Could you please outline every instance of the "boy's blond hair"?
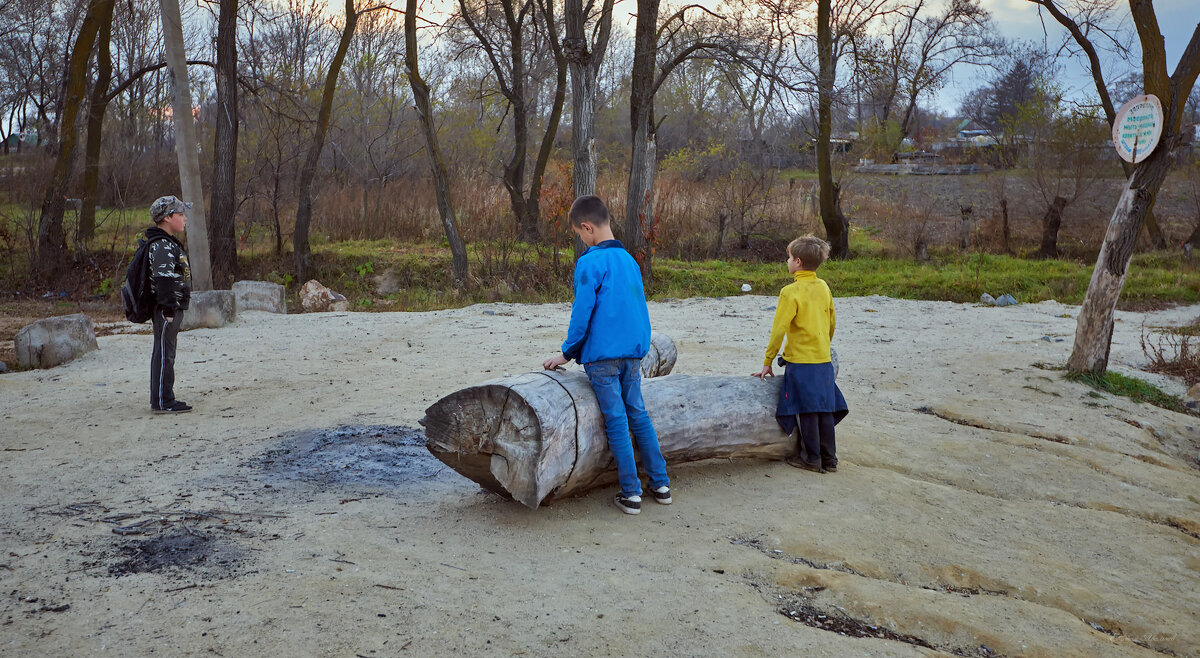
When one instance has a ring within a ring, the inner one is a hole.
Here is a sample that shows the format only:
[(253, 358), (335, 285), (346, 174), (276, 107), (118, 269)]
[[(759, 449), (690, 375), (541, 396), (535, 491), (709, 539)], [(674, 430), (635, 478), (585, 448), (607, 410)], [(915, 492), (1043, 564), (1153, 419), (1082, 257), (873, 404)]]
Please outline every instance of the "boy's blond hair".
[(801, 259), (805, 270), (815, 270), (828, 259), (832, 247), (825, 241), (810, 234), (798, 238), (789, 243), (787, 250), (790, 257)]

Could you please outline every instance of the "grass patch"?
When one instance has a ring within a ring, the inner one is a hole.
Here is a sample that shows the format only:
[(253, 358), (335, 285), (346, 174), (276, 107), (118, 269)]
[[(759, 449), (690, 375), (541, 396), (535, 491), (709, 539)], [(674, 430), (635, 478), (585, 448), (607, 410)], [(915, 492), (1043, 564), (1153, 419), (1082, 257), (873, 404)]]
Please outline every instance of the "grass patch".
[(1069, 373), (1063, 375), (1069, 380), (1083, 383), (1098, 390), (1125, 397), (1179, 413), (1194, 415), (1200, 415), (1184, 406), (1182, 400), (1166, 393), (1146, 381), (1109, 371), (1100, 376), (1086, 373), (1079, 374)]

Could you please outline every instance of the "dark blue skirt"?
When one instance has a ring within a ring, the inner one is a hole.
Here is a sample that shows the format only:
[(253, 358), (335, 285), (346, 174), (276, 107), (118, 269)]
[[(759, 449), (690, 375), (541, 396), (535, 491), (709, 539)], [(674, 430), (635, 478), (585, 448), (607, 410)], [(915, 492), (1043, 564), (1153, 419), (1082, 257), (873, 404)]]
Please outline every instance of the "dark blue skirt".
[(812, 364), (786, 362), (776, 413), (779, 424), (786, 433), (791, 434), (796, 425), (795, 414), (828, 412), (833, 414), (835, 425), (848, 414), (848, 406), (835, 381), (835, 373), (831, 362)]

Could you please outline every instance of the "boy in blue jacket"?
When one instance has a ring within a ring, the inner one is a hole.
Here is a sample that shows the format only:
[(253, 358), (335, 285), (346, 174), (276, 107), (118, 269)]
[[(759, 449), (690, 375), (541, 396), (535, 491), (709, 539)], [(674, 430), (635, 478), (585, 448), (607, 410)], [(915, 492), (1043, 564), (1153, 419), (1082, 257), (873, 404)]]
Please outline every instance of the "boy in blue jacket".
[(620, 489), (614, 503), (627, 514), (640, 514), (642, 487), (638, 475), (630, 434), (632, 429), (654, 498), (660, 504), (670, 504), (672, 500), (665, 464), (654, 427), (645, 409), (641, 391), (641, 359), (647, 354), (650, 344), (650, 323), (639, 266), (613, 234), (606, 205), (597, 196), (582, 196), (575, 200), (569, 212), (572, 229), (588, 248), (577, 260), (574, 275), (575, 295), (567, 337), (562, 346), (562, 353), (545, 360), (542, 367), (550, 371), (574, 359), (583, 365), (604, 415), (609, 447), (617, 466)]

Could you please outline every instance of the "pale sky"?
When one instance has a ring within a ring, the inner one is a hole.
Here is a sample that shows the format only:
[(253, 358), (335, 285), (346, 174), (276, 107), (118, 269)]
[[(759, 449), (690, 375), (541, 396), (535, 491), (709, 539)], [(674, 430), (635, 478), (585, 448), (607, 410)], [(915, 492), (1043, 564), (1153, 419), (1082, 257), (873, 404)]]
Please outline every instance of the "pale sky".
[[(982, 5), (990, 11), (999, 33), (1005, 38), (1044, 43), (1053, 48), (1059, 45), (1066, 32), (1049, 15), (1045, 15), (1045, 27), (1039, 18), (1038, 7), (1027, 0), (981, 0)], [(1155, 0), (1154, 4), (1160, 28), (1164, 36), (1169, 73), (1173, 71), (1183, 50), (1200, 20), (1200, 0)], [(944, 111), (951, 112), (956, 110), (964, 93), (983, 84), (991, 73), (974, 68), (964, 67), (955, 73), (955, 79), (938, 94), (934, 103)], [(1065, 85), (1068, 94), (1078, 96), (1095, 95), (1092, 80), (1080, 61), (1064, 61), (1061, 66), (1059, 83)], [(629, 13), (637, 8), (633, 0), (618, 0), (616, 13), (622, 21), (629, 18)], [(455, 0), (420, 0), (423, 8), (435, 9), (451, 3)], [(1119, 10), (1132, 34), (1132, 26), (1127, 3), (1119, 2)], [(331, 12), (340, 14), (344, 7), (344, 0), (329, 0)], [(709, 6), (720, 5), (718, 0), (687, 0)], [(1112, 81), (1119, 77), (1119, 72), (1106, 70), (1106, 80)], [(402, 0), (393, 0), (395, 6), (402, 6)], [(1113, 99), (1118, 106), (1126, 99)]]

